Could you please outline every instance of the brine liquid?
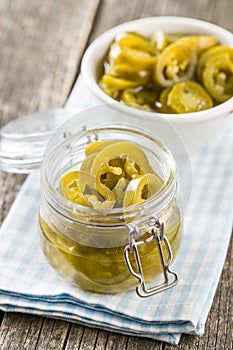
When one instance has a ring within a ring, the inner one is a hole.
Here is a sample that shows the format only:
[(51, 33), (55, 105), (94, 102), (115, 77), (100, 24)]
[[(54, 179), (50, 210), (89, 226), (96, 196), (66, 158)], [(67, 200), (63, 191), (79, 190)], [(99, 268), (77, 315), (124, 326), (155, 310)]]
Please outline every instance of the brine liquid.
[[(137, 283), (137, 279), (131, 275), (126, 265), (124, 258), (124, 252), (125, 246), (121, 246), (110, 248), (98, 248), (82, 245), (65, 237), (51, 229), (47, 223), (40, 217), (41, 244), (44, 254), (51, 265), (58, 271), (85, 290), (102, 293), (108, 293), (121, 292), (135, 287)], [(162, 268), (157, 245), (155, 241), (148, 244), (145, 242), (142, 246), (138, 247), (142, 265), (145, 281), (150, 281), (162, 273)], [(182, 226), (180, 222), (180, 216), (178, 208), (173, 211), (172, 221), (170, 218), (167, 226), (172, 225), (169, 231), (165, 232), (171, 246), (174, 258), (177, 254), (180, 246)], [(134, 271), (138, 273), (133, 253), (129, 255)], [(139, 239), (145, 241), (151, 234), (146, 233)]]

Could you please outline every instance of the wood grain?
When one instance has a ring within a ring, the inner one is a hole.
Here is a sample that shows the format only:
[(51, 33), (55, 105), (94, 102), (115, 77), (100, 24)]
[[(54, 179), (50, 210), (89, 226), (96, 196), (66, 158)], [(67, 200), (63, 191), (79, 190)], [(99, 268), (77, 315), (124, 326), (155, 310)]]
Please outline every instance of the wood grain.
[[(131, 19), (148, 16), (175, 15), (199, 18), (218, 24), (232, 31), (233, 27), (232, 17), (233, 9), (233, 1), (198, 0), (194, 2), (185, 0), (132, 0), (128, 1), (122, 0), (69, 0), (63, 1), (43, 0), (39, 1), (15, 0), (0, 0), (0, 127), (9, 120), (31, 112), (62, 106), (67, 98), (78, 73), (81, 58), (87, 44), (105, 30), (117, 24)], [(206, 325), (205, 333), (202, 337), (183, 335), (179, 346), (174, 346), (140, 337), (131, 337), (86, 327), (63, 321), (30, 315), (14, 313), (0, 313), (0, 350), (28, 349), (101, 350), (172, 350), (181, 349), (200, 350), (204, 349), (229, 350), (233, 348), (233, 308), (232, 304), (233, 296), (233, 248), (231, 242), (222, 275)], [(25, 175), (14, 175), (0, 172), (0, 224), (3, 222), (24, 179)]]

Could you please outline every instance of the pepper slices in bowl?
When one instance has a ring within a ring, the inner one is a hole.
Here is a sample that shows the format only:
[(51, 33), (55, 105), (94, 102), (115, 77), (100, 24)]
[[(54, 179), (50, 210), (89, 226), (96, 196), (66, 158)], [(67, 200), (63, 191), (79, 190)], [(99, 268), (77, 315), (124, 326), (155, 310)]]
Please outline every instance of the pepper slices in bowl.
[(113, 98), (130, 106), (144, 110), (171, 114), (190, 113), (205, 110), (224, 102), (233, 96), (233, 49), (219, 43), (216, 37), (209, 35), (199, 35), (167, 34), (159, 31), (154, 35), (146, 37), (136, 32), (128, 32), (117, 35), (110, 47), (104, 61), (104, 73), (99, 82), (102, 89)]

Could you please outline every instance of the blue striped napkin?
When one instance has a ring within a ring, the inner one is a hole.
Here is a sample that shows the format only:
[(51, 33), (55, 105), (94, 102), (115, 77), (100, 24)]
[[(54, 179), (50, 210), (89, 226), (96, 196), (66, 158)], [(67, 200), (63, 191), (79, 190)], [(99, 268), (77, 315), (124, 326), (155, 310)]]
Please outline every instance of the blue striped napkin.
[[(185, 215), (184, 235), (181, 249), (173, 267), (179, 274), (180, 280), (177, 286), (160, 294), (144, 299), (139, 298), (134, 291), (111, 295), (101, 295), (82, 291), (65, 280), (49, 266), (40, 248), (39, 237), (37, 226), (37, 209), (40, 197), (39, 182), (39, 173), (29, 175), (2, 226), (0, 233), (0, 310), (21, 312), (59, 318), (98, 328), (114, 331), (124, 334), (142, 336), (165, 341), (173, 344), (177, 344), (182, 333), (197, 334), (203, 334), (205, 324), (222, 270), (232, 230), (233, 204), (233, 126), (231, 122), (228, 127), (211, 147), (204, 149), (192, 157), (193, 179), (193, 189), (189, 207)], [(75, 86), (67, 105), (69, 107), (83, 107), (90, 106), (91, 97), (80, 78)], [(79, 96), (83, 97), (77, 104)]]

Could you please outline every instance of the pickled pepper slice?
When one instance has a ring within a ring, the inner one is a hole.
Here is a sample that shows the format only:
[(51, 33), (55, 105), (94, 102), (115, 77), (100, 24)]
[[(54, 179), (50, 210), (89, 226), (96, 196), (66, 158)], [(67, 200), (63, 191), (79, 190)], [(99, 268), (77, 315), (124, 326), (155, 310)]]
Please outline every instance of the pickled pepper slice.
[(79, 172), (77, 171), (73, 171), (62, 176), (59, 183), (59, 190), (61, 193), (67, 200), (72, 201), (78, 204), (82, 205), (86, 205), (86, 203), (83, 197), (82, 192), (80, 189), (79, 184)]
[(126, 173), (129, 177), (129, 178), (139, 175), (140, 170), (136, 163), (133, 161), (126, 159), (124, 165), (124, 169)]
[(227, 100), (233, 96), (233, 49), (231, 49), (230, 52), (222, 53), (217, 54), (212, 58), (208, 60), (202, 74), (203, 83), (206, 89), (209, 93), (215, 100), (219, 102), (223, 102)]
[(146, 84), (148, 83), (151, 75), (151, 71), (147, 69), (143, 69), (139, 70), (136, 68), (127, 64), (122, 63), (120, 64), (114, 64), (109, 67), (109, 75), (114, 77), (123, 79), (131, 81), (137, 82), (137, 85)]
[(197, 59), (197, 55), (195, 50), (191, 47), (187, 45), (182, 44), (178, 44), (175, 42), (166, 47), (159, 57), (156, 66), (154, 76), (154, 81), (158, 84), (163, 87), (172, 86), (173, 84), (182, 80), (189, 80), (193, 78), (195, 70)]
[(197, 76), (200, 81), (202, 81), (202, 76), (203, 70), (210, 59), (211, 59), (217, 56), (215, 55), (224, 54), (229, 54), (232, 58), (233, 54), (233, 49), (223, 45), (218, 45), (209, 49), (203, 53), (201, 55), (198, 60), (197, 67)]
[(158, 51), (161, 51), (165, 49), (165, 48), (169, 43), (168, 37), (162, 30), (158, 30), (155, 34), (153, 34), (151, 38), (151, 42), (155, 45)]
[(199, 55), (203, 52), (213, 47), (218, 44), (218, 40), (216, 37), (207, 35), (188, 35), (180, 38), (176, 41), (177, 44), (181, 44), (188, 45), (194, 49), (196, 51), (197, 55)]
[(90, 169), (97, 154), (98, 153), (93, 152), (93, 153), (90, 152), (83, 161), (81, 165), (81, 166), (80, 170), (84, 172), (89, 172)]
[(94, 160), (90, 171), (92, 175), (96, 176), (96, 175), (99, 170), (103, 166), (111, 160), (118, 157), (123, 158), (134, 161), (137, 164), (144, 174), (152, 171), (148, 160), (145, 154), (141, 148), (136, 144), (129, 141), (121, 141), (108, 146), (98, 153)]
[(172, 109), (177, 113), (188, 113), (195, 112), (207, 109), (213, 107), (213, 102), (211, 98), (207, 92), (203, 89), (201, 85), (193, 81), (183, 81), (185, 82), (180, 82), (174, 85), (168, 95), (168, 102)]
[(115, 197), (111, 190), (109, 189), (105, 186), (100, 183), (98, 183), (95, 177), (89, 173), (83, 171), (79, 171), (79, 186), (87, 206), (90, 206), (96, 209), (111, 208), (114, 206), (115, 202)]
[(115, 186), (119, 179), (119, 178), (123, 176), (123, 169), (120, 167), (114, 166), (108, 165), (110, 164), (106, 164), (102, 166), (101, 167), (97, 172), (96, 177), (97, 181), (99, 181), (110, 189), (112, 190), (114, 186)]
[(164, 113), (173, 114), (174, 112), (174, 111), (171, 107), (168, 101), (168, 96), (172, 88), (173, 87), (168, 87), (163, 89), (159, 97), (159, 103), (157, 103), (158, 109), (159, 112)]
[(136, 178), (130, 181), (126, 189), (124, 198), (123, 203), (123, 207), (124, 207), (140, 203), (144, 201), (150, 197), (152, 195), (158, 191), (162, 184), (160, 179), (159, 178), (159, 177), (154, 174), (149, 173), (144, 175), (143, 175)]
[(119, 55), (115, 58), (114, 63), (115, 64), (126, 64), (138, 70), (149, 70), (153, 69), (156, 63), (157, 59), (158, 58), (146, 52), (131, 48), (124, 47)]
[(136, 108), (140, 108), (144, 110), (152, 111), (155, 110), (156, 101), (157, 101), (159, 94), (159, 89), (149, 88), (148, 89), (144, 88), (139, 90), (138, 92), (138, 89), (133, 90), (132, 88), (131, 90), (127, 89), (123, 91), (120, 97), (120, 100), (127, 104), (132, 106)]
[(156, 49), (155, 47), (148, 39), (137, 33), (131, 32), (121, 35), (117, 40), (118, 44), (122, 50), (125, 47), (131, 48), (146, 52), (150, 54), (151, 55), (156, 55)]
[(138, 86), (138, 82), (136, 81), (127, 80), (122, 78), (117, 78), (110, 75), (104, 75), (101, 80), (100, 82), (100, 86), (102, 87), (104, 91), (110, 95), (118, 94), (119, 91), (129, 88), (137, 87)]
[(118, 208), (123, 206), (123, 202), (125, 193), (125, 190), (129, 181), (128, 181), (123, 177), (121, 177), (118, 181), (113, 189), (113, 191), (115, 198), (115, 207), (119, 207)]
[(96, 153), (97, 153), (103, 149), (105, 147), (111, 144), (118, 142), (117, 140), (105, 140), (103, 141), (96, 141), (91, 143), (86, 147), (85, 151), (85, 155), (88, 156), (91, 154)]

